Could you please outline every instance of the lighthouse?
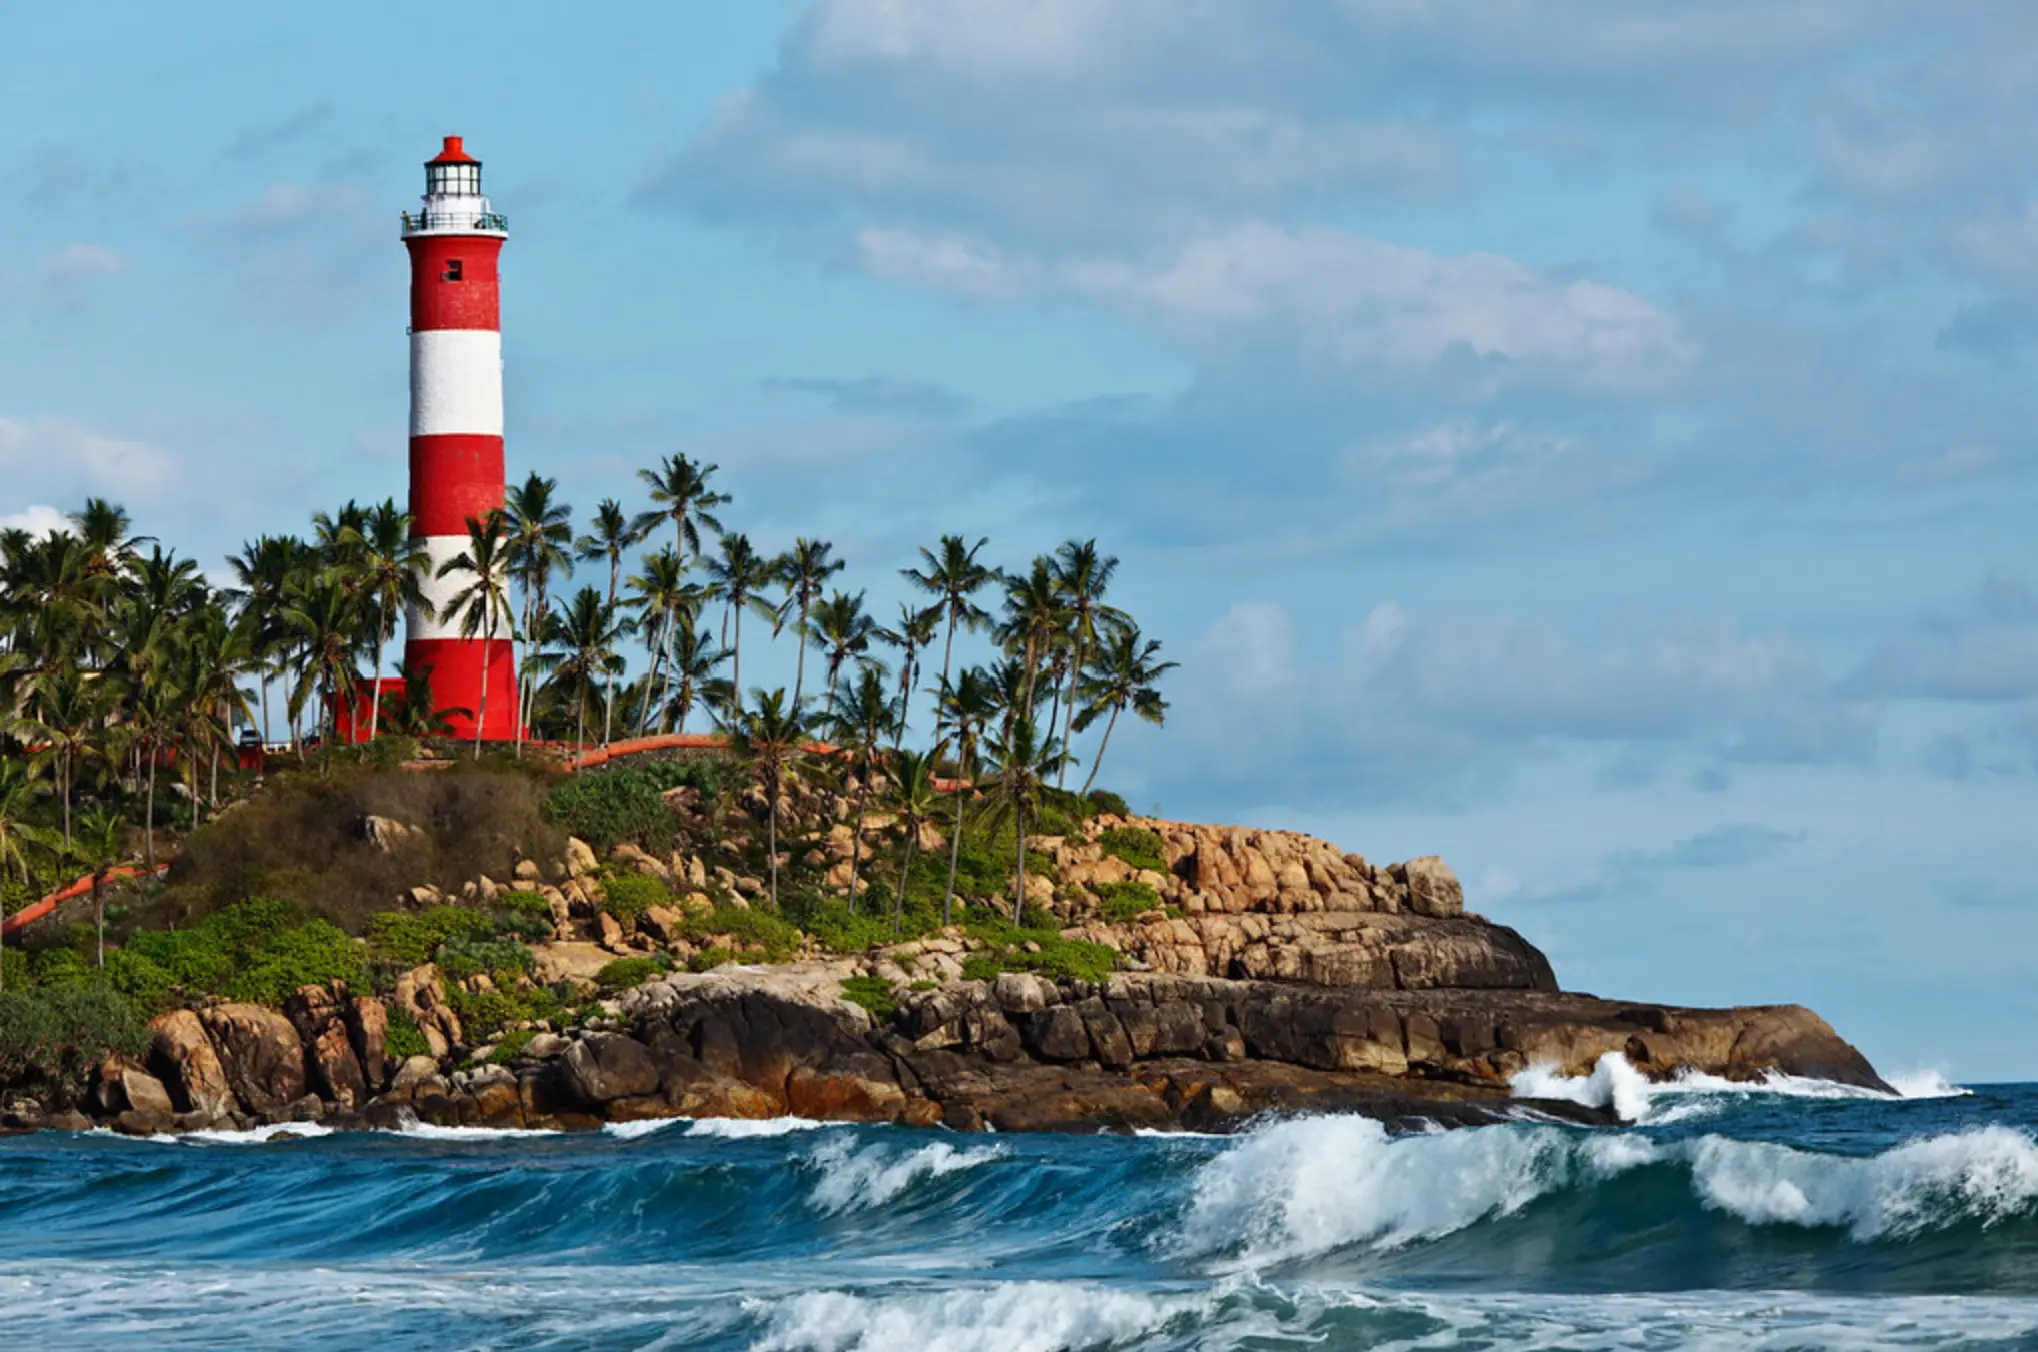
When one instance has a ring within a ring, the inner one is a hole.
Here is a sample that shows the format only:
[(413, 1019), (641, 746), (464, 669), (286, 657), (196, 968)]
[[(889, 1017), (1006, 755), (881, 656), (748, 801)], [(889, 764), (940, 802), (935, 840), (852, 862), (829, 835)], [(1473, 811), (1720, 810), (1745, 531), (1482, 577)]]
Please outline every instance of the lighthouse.
[(421, 583), (426, 604), (409, 607), (404, 658), (406, 670), (427, 678), (435, 709), (446, 715), (453, 734), (472, 737), (487, 694), (482, 738), (509, 739), (516, 733), (517, 704), (512, 640), (502, 629), (491, 643), (480, 632), (464, 637), (460, 617), (445, 615), (445, 604), (477, 580), (465, 572), (438, 577), (439, 568), (468, 550), (468, 524), (504, 507), (505, 486), (498, 261), (508, 224), (481, 192), (481, 163), (465, 152), (460, 136), (448, 136), (440, 153), (425, 163), (426, 185), (421, 211), (402, 215), (402, 234), (411, 263), (410, 334), (409, 504), (415, 534), (424, 540), (431, 562)]

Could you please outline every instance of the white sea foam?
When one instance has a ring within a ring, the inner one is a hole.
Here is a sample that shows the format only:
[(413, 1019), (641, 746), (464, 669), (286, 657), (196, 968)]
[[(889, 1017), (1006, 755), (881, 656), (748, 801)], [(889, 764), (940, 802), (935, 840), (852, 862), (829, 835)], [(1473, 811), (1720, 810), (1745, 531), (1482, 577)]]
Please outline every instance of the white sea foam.
[(635, 1140), (654, 1135), (676, 1125), (688, 1123), (688, 1119), (674, 1117), (607, 1123), (601, 1129), (604, 1134), (620, 1140)]
[(1684, 1072), (1669, 1080), (1654, 1081), (1632, 1066), (1620, 1052), (1603, 1054), (1587, 1077), (1565, 1076), (1552, 1066), (1536, 1065), (1516, 1073), (1509, 1082), (1516, 1097), (1562, 1100), (1592, 1107), (1612, 1108), (1622, 1121), (1657, 1125), (1702, 1115), (1717, 1108), (1694, 1100), (1727, 1096), (1767, 1095), (1815, 1099), (1859, 1099), (1888, 1101), (1956, 1096), (1969, 1092), (1947, 1083), (1936, 1071), (1922, 1071), (1890, 1081), (1897, 1095), (1830, 1081), (1771, 1072), (1756, 1081), (1735, 1081), (1703, 1073)]
[(473, 1143), (499, 1140), (544, 1138), (563, 1134), (555, 1130), (442, 1125), (422, 1121), (405, 1114), (397, 1131), (383, 1134), (423, 1141)]
[(1332, 1116), (1285, 1121), (1255, 1130), (1199, 1170), (1189, 1214), (1177, 1232), (1179, 1250), (1188, 1256), (1213, 1256), (1219, 1245), (1241, 1266), (1252, 1267), (1360, 1243), (1391, 1247), (1452, 1233), (1491, 1215), (1512, 1213), (1550, 1188), (1568, 1160), (1571, 1134), (1552, 1128), (1499, 1127), (1390, 1139), (1382, 1124), (1362, 1117)]
[(1860, 1241), (1903, 1237), (1919, 1231), (2038, 1215), (2038, 1141), (2021, 1131), (1999, 1126), (1926, 1138), (1868, 1157), (1839, 1156), (1714, 1136), (1674, 1142), (1639, 1133), (1588, 1134), (1551, 1127), (1498, 1126), (1391, 1139), (1378, 1123), (1350, 1116), (1285, 1121), (1255, 1130), (1197, 1170), (1188, 1215), (1165, 1244), (1180, 1256), (1208, 1261), (1218, 1270), (1252, 1270), (1352, 1246), (1385, 1249), (1437, 1238), (1516, 1211), (1561, 1188), (1594, 1188), (1637, 1168), (1670, 1164), (1684, 1170), (1694, 1201), (1753, 1225), (1834, 1226)]
[(787, 1116), (766, 1119), (706, 1118), (693, 1120), (685, 1133), (687, 1137), (728, 1139), (735, 1140), (775, 1137), (814, 1130), (846, 1127), (853, 1124), (800, 1118)]
[(211, 1130), (138, 1138), (162, 1143), (194, 1145), (251, 1145), (272, 1143), (286, 1144), (294, 1140), (318, 1138), (333, 1134), (333, 1129), (317, 1123), (293, 1123), (257, 1127), (246, 1130)]
[(766, 1318), (764, 1335), (753, 1345), (757, 1352), (893, 1352), (906, 1347), (918, 1352), (1047, 1352), (1121, 1346), (1153, 1334), (1175, 1319), (1202, 1311), (1209, 1302), (1203, 1297), (1167, 1297), (1090, 1285), (1042, 1282), (1014, 1282), (993, 1287), (879, 1296), (830, 1291), (801, 1294), (779, 1302), (747, 1301), (746, 1307)]
[(1704, 1137), (1690, 1148), (1694, 1187), (1705, 1203), (1752, 1224), (1844, 1227), (1858, 1240), (1905, 1236), (1961, 1222), (1990, 1225), (2038, 1211), (2038, 1142), (2023, 1132), (1999, 1125), (1914, 1141), (1872, 1157), (1858, 1158), (1807, 1152), (1777, 1144)]
[(1884, 1077), (1903, 1099), (1937, 1099), (1969, 1096), (1973, 1090), (1951, 1083), (1942, 1072), (1933, 1068), (1921, 1068), (1913, 1070), (1893, 1073)]
[(832, 1214), (885, 1204), (922, 1180), (964, 1171), (1006, 1156), (1006, 1149), (999, 1145), (959, 1149), (946, 1142), (934, 1142), (900, 1154), (884, 1146), (857, 1147), (852, 1140), (831, 1140), (816, 1148), (808, 1158), (822, 1173), (812, 1192), (814, 1203)]

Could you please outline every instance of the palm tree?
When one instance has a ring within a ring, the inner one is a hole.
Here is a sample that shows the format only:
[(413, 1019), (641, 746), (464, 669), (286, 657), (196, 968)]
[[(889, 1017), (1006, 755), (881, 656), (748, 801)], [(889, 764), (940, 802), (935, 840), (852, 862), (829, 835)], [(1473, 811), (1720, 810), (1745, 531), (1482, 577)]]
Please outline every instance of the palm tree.
[(74, 666), (47, 673), (35, 682), (30, 694), (27, 717), (14, 722), (15, 733), (38, 747), (36, 756), (55, 767), (57, 788), (62, 804), (63, 838), (67, 848), (73, 842), (73, 799), (78, 769), (89, 760), (106, 756), (98, 738), (104, 714), (103, 682), (89, 681)]
[(153, 542), (153, 537), (131, 537), (131, 518), (123, 508), (102, 498), (88, 498), (83, 509), (70, 515), (69, 519), (83, 552), (88, 572), (108, 576), (119, 574), (126, 566), (136, 543)]
[[(769, 618), (776, 610), (763, 602), (758, 593), (772, 581), (774, 574), (772, 562), (759, 555), (745, 534), (735, 533), (721, 536), (722, 555), (709, 562), (707, 569), (715, 593), (725, 604), (723, 642), (732, 653), (732, 679), (740, 695), (741, 618), (745, 609), (755, 609)], [(733, 637), (728, 626), (733, 618)]]
[[(613, 611), (617, 604), (621, 562), (624, 551), (636, 545), (643, 538), (617, 500), (611, 498), (602, 500), (592, 519), (590, 532), (575, 541), (575, 558), (582, 562), (606, 562), (608, 567), (607, 603)], [(611, 741), (614, 704), (614, 673), (611, 673), (606, 687), (602, 744), (606, 746)]]
[(712, 491), (707, 484), (719, 467), (713, 464), (698, 465), (682, 454), (664, 457), (657, 470), (640, 469), (637, 474), (651, 489), (649, 496), (658, 509), (641, 513), (633, 524), (642, 536), (669, 519), (674, 529), (676, 551), (683, 571), (689, 548), (697, 557), (701, 552), (700, 528), (705, 527), (719, 534), (722, 529), (712, 510), (730, 501), (727, 495)]
[(855, 821), (852, 836), (852, 854), (847, 899), (851, 914), (855, 911), (861, 856), (861, 843), (869, 789), (884, 751), (885, 732), (898, 718), (899, 703), (888, 696), (884, 670), (879, 663), (861, 663), (854, 683), (846, 682), (831, 696), (831, 738), (835, 741), (846, 775), (855, 780)]
[(332, 717), (342, 702), (352, 708), (356, 678), (354, 659), (360, 627), (357, 595), (338, 572), (330, 570), (312, 579), (307, 590), (296, 595), (279, 616), (285, 630), (295, 637), (303, 655), (305, 668), (288, 701), (293, 727), (310, 695), (315, 678), (322, 697), (321, 724), (329, 743)]
[(826, 677), (829, 690), (834, 691), (845, 663), (852, 657), (860, 657), (867, 653), (875, 630), (875, 623), (863, 608), (864, 591), (853, 596), (838, 591), (816, 606), (812, 614), (811, 640), (826, 653)]
[[(279, 617), (284, 607), (293, 575), (299, 571), (309, 547), (293, 536), (262, 536), (228, 561), (239, 582), (242, 624), (247, 628), (250, 645), (258, 659), (271, 664), (271, 670), (281, 675), (285, 636)], [(261, 685), (262, 729), (264, 742), (273, 740), (269, 708), (269, 671), (265, 671)]]
[(397, 507), (392, 498), (369, 510), (361, 529), (346, 538), (346, 544), (357, 553), (359, 563), (358, 582), (362, 613), (372, 638), (371, 697), (369, 741), (379, 737), (384, 646), (394, 639), (399, 616), (408, 607), (424, 604), (422, 577), (431, 564), (425, 541), (413, 533), (415, 517)]
[(739, 706), (731, 711), (727, 727), (730, 750), (740, 762), (750, 766), (764, 785), (767, 803), (770, 899), (773, 910), (778, 909), (778, 860), (776, 827), (786, 775), (796, 772), (798, 760), (809, 750), (811, 719), (799, 705), (789, 705), (783, 687), (767, 692), (760, 688), (751, 692), (756, 708), (747, 712)]
[(180, 728), (180, 720), (184, 707), (182, 692), (171, 687), (167, 680), (159, 678), (148, 683), (135, 693), (128, 710), (128, 722), (122, 731), (136, 751), (145, 770), (145, 861), (152, 869), (155, 864), (153, 828), (158, 768), (164, 752), (173, 746)]
[(447, 623), (458, 622), (462, 638), (473, 639), (478, 633), (483, 639), (480, 708), (474, 722), (474, 758), (478, 761), (487, 712), (490, 658), (497, 634), (507, 627), (514, 634), (508, 583), (508, 528), (501, 512), (490, 512), (484, 519), (468, 521), (468, 548), (438, 568), (437, 577), (457, 576), (471, 579), (445, 603), (440, 619)]
[(595, 586), (582, 586), (562, 610), (546, 615), (543, 643), (556, 650), (556, 654), (542, 654), (536, 661), (574, 689), (577, 721), (576, 766), (584, 754), (586, 709), (598, 677), (611, 677), (622, 662), (613, 649), (619, 634), (613, 607)]
[(1064, 614), (1061, 595), (1049, 559), (1037, 556), (1027, 574), (1005, 577), (1006, 616), (997, 636), (1008, 652), (1015, 652), (1023, 658), (1025, 679), (1020, 711), (1030, 718), (1034, 712), (1036, 683), (1042, 661), (1063, 626)]
[(1074, 733), (1084, 732), (1101, 716), (1108, 715), (1104, 732), (1079, 795), (1086, 800), (1094, 784), (1119, 715), (1129, 707), (1142, 719), (1157, 726), (1164, 724), (1167, 704), (1155, 688), (1160, 677), (1179, 665), (1173, 661), (1157, 661), (1162, 645), (1158, 640), (1146, 640), (1135, 625), (1111, 630), (1102, 647), (1093, 655), (1077, 692), (1085, 706), (1072, 722)]
[[(4, 876), (10, 864), (18, 868), (23, 884), (29, 882), (31, 874), (22, 846), (24, 841), (49, 847), (58, 844), (27, 820), (37, 789), (29, 766), (17, 759), (0, 759), (0, 880)], [(4, 955), (0, 955), (0, 982), (4, 982)], [(5, 921), (5, 906), (0, 904), (0, 924)]]
[(714, 674), (730, 657), (728, 650), (718, 647), (712, 635), (697, 633), (693, 619), (684, 616), (675, 633), (668, 668), (669, 702), (662, 713), (675, 732), (684, 733), (689, 712), (699, 703), (713, 703), (712, 697), (728, 685)]
[(685, 581), (685, 570), (678, 554), (669, 547), (641, 559), (641, 572), (626, 579), (633, 596), (628, 604), (639, 611), (638, 629), (646, 635), (650, 659), (639, 716), (638, 736), (647, 733), (654, 708), (664, 701), (656, 695), (672, 634), (683, 616), (690, 629), (704, 597), (704, 590)]
[[(919, 677), (919, 657), (932, 642), (942, 615), (941, 605), (918, 609), (907, 603), (901, 603), (896, 627), (875, 629), (874, 638), (900, 650), (900, 710), (894, 740), (895, 749), (903, 746), (912, 695)], [(937, 735), (942, 719), (937, 709)]]
[(1057, 552), (1053, 572), (1066, 609), (1067, 639), (1073, 650), (1069, 657), (1063, 731), (1063, 744), (1072, 742), (1078, 680), (1083, 676), (1089, 653), (1097, 648), (1105, 635), (1131, 624), (1126, 613), (1104, 603), (1103, 598), (1118, 568), (1118, 558), (1100, 554), (1095, 540), (1065, 542)]
[[(795, 614), (794, 631), (798, 644), (794, 701), (797, 705), (802, 699), (806, 647), (810, 637), (809, 616), (828, 579), (846, 567), (845, 562), (832, 557), (832, 546), (829, 542), (797, 538), (793, 547), (780, 561), (779, 578), (788, 593), (777, 617), (778, 625)], [(833, 672), (828, 683), (833, 688)]]
[(209, 796), (213, 809), (218, 807), (218, 767), (222, 751), (231, 750), (233, 728), (239, 721), (253, 722), (253, 711), (247, 695), (240, 687), (238, 678), (254, 664), (244, 629), (229, 622), (223, 610), (213, 607), (195, 617), (186, 629), (182, 683), (189, 696), (194, 716), (198, 719), (198, 738), (210, 751), (212, 781)]
[(80, 815), (77, 838), (68, 853), (87, 867), (91, 880), (91, 894), (97, 938), (97, 966), (104, 968), (104, 915), (103, 884), (121, 858), (123, 825), (119, 814), (109, 807), (102, 805)]
[(901, 930), (907, 886), (922, 824), (931, 817), (938, 803), (932, 767), (939, 747), (926, 753), (901, 750), (894, 756), (888, 800), (904, 832), (905, 850), (893, 911), (893, 933), (896, 938)]
[[(945, 685), (951, 672), (954, 640), (958, 626), (974, 633), (989, 621), (989, 614), (973, 601), (975, 594), (998, 578), (996, 571), (977, 562), (977, 554), (988, 545), (988, 537), (981, 538), (973, 545), (966, 545), (962, 535), (943, 535), (938, 544), (938, 551), (920, 548), (924, 569), (901, 569), (903, 578), (917, 589), (938, 599), (936, 604), (947, 623), (941, 679)], [(936, 736), (941, 732), (940, 716), (937, 711)]]
[(1049, 777), (1058, 772), (1065, 757), (1053, 739), (1041, 741), (1031, 715), (1022, 713), (1013, 719), (1006, 730), (989, 741), (990, 774), (985, 784), (996, 821), (1010, 815), (1014, 823), (1015, 861), (1014, 925), (1022, 924), (1026, 874), (1026, 821)]
[[(523, 628), (528, 644), (540, 641), (543, 620), (550, 612), (548, 593), (550, 578), (556, 573), (570, 570), (572, 537), (571, 507), (556, 501), (557, 482), (533, 472), (523, 484), (507, 492), (505, 515), (509, 523), (509, 562), (524, 591)], [(518, 682), (517, 755), (521, 754), (528, 690), (535, 691), (535, 675), (527, 661)]]
[(971, 774), (981, 735), (999, 708), (991, 678), (979, 667), (968, 667), (958, 673), (953, 683), (942, 690), (941, 698), (944, 714), (955, 730), (956, 764), (955, 810), (951, 830), (949, 870), (943, 902), (943, 927), (947, 927), (951, 921), (966, 800), (972, 791)]

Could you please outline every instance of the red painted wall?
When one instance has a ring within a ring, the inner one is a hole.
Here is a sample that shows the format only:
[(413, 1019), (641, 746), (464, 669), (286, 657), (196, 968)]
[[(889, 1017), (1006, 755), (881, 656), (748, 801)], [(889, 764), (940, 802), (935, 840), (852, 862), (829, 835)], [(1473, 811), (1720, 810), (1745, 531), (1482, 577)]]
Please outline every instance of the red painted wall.
[[(405, 239), (412, 261), (411, 326), (414, 331), (455, 329), (500, 330), (498, 259), (503, 240), (490, 236), (422, 235)], [(460, 261), (460, 280), (447, 280), (450, 262)]]

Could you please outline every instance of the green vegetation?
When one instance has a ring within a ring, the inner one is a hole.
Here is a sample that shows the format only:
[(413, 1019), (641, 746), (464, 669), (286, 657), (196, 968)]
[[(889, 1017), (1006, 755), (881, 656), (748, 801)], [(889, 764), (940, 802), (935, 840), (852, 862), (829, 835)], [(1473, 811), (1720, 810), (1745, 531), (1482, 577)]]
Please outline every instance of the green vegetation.
[(488, 1056), (483, 1059), (483, 1064), (504, 1065), (521, 1055), (538, 1033), (533, 1029), (516, 1029), (504, 1033)]
[(1106, 883), (1097, 885), (1095, 889), (1100, 900), (1102, 918), (1111, 923), (1126, 923), (1134, 920), (1140, 914), (1161, 908), (1159, 894), (1151, 885), (1142, 882), (1131, 881), (1120, 883)]
[(670, 907), (675, 900), (668, 886), (656, 877), (638, 874), (620, 874), (606, 879), (603, 885), (603, 908), (620, 920), (630, 923), (652, 907)]
[(1057, 930), (1045, 927), (1016, 927), (1001, 919), (986, 919), (970, 922), (967, 932), (987, 947), (964, 960), (964, 978), (971, 980), (989, 980), (1006, 971), (1033, 972), (1061, 981), (1102, 982), (1116, 969), (1118, 953), (1104, 945), (1064, 938)]
[(0, 1082), (21, 1081), (41, 1074), (74, 1075), (114, 1052), (137, 1057), (147, 1048), (148, 1036), (127, 998), (101, 983), (78, 983), (33, 990), (10, 990), (0, 994)]
[(896, 1015), (897, 1005), (891, 984), (880, 977), (873, 975), (863, 975), (847, 979), (841, 984), (844, 998), (866, 1009), (879, 1024), (887, 1023)]
[(643, 956), (616, 959), (603, 966), (597, 974), (596, 981), (601, 988), (608, 991), (620, 991), (633, 988), (669, 970), (669, 964), (657, 957)]
[[(239, 1001), (278, 1005), (300, 986), (341, 982), (365, 989), (367, 966), (363, 947), (326, 920), (306, 920), (286, 902), (258, 898), (217, 913), (192, 930), (144, 932), (133, 936), (110, 957), (103, 973), (107, 982), (149, 1015), (189, 998), (218, 994)], [(73, 950), (52, 950), (36, 980), (39, 987), (75, 983), (53, 954)]]
[(387, 1031), (385, 1041), (385, 1054), (397, 1064), (413, 1056), (429, 1054), (429, 1045), (417, 1025), (403, 1009), (393, 1006), (387, 1009)]
[(1145, 828), (1117, 827), (1106, 830), (1099, 835), (1098, 842), (1106, 854), (1119, 859), (1136, 869), (1165, 873), (1167, 869), (1164, 841), (1158, 832)]

